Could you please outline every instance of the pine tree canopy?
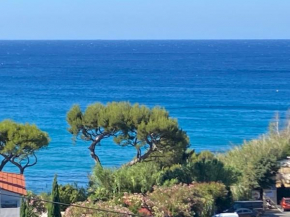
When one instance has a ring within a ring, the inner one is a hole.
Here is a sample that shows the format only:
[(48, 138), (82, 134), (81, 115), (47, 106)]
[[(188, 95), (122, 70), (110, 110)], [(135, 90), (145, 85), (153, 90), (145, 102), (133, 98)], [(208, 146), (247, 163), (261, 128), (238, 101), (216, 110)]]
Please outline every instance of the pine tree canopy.
[[(0, 167), (0, 172), (9, 160), (12, 163), (20, 169), (20, 173), (24, 173), (25, 168), (35, 165), (37, 163), (37, 159), (35, 153), (37, 151), (48, 146), (49, 138), (47, 133), (40, 130), (36, 125), (26, 124), (20, 124), (15, 122), (11, 120), (5, 120), (0, 123), (0, 154), (3, 158)], [(32, 158), (35, 161), (31, 161)]]
[(74, 139), (80, 138), (83, 140), (92, 142), (89, 148), (92, 157), (97, 163), (101, 162), (95, 151), (95, 147), (104, 139), (112, 137), (115, 144), (122, 146), (133, 146), (136, 150), (136, 158), (131, 161), (129, 165), (151, 158), (157, 159), (159, 161), (171, 161), (178, 164), (182, 159), (189, 144), (189, 140), (186, 134), (179, 126), (177, 120), (170, 117), (168, 111), (160, 107), (155, 107), (151, 109), (143, 105), (135, 104), (133, 105), (128, 102), (112, 102), (105, 105), (100, 103), (95, 103), (88, 106), (83, 113), (79, 105), (74, 105), (67, 114), (67, 121), (70, 126), (68, 130), (72, 134)]

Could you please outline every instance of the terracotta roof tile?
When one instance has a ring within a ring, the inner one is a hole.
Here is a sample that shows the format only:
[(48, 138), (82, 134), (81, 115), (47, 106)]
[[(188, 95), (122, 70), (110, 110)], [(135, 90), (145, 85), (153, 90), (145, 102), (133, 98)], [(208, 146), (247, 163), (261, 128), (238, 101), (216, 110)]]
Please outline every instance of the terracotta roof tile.
[(25, 195), (27, 194), (26, 190), (25, 183), (24, 175), (20, 174), (11, 173), (3, 172), (0, 171), (0, 188), (17, 194)]

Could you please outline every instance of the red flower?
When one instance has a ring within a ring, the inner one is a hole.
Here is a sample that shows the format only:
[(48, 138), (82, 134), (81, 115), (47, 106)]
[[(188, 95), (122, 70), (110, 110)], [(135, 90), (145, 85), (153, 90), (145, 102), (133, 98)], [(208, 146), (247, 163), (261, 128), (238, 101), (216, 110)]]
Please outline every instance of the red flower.
[(141, 208), (140, 210), (139, 208), (139, 212), (138, 210), (139, 214), (141, 214), (143, 216), (152, 216), (152, 215), (151, 211), (147, 208)]

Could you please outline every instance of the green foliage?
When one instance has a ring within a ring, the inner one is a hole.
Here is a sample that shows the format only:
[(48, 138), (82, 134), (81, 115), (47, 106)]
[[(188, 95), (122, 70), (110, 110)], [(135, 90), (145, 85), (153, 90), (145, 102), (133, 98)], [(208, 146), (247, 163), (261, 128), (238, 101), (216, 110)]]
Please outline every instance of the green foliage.
[(130, 167), (122, 167), (116, 170), (106, 169), (96, 164), (93, 174), (91, 178), (92, 184), (91, 191), (93, 191), (92, 198), (100, 200), (106, 200), (118, 195), (122, 194), (123, 192), (136, 193), (145, 193), (152, 190), (153, 186), (156, 185), (159, 179), (159, 168), (156, 164), (152, 163), (141, 163), (134, 165)]
[(65, 211), (65, 216), (70, 217), (78, 217), (86, 214), (92, 216), (130, 216), (130, 214), (136, 214), (141, 216), (172, 217), (177, 217), (181, 216), (186, 217), (196, 216), (205, 217), (211, 216), (213, 212), (217, 209), (217, 201), (221, 198), (226, 197), (227, 191), (224, 185), (220, 183), (195, 183), (189, 185), (181, 184), (168, 187), (155, 187), (153, 192), (145, 194), (130, 194), (126, 193), (117, 199), (115, 198), (105, 202), (99, 201), (93, 204), (90, 201), (79, 205), (83, 205), (87, 207), (91, 207), (125, 213), (126, 214), (116, 214), (83, 209), (76, 207), (71, 207)]
[(277, 160), (276, 156), (270, 155), (269, 154), (268, 158), (264, 158), (260, 159), (254, 167), (255, 172), (256, 170), (255, 178), (257, 185), (252, 187), (265, 189), (269, 188), (276, 184), (276, 175), (280, 167), (278, 163), (277, 164)]
[(221, 182), (225, 184), (227, 186), (229, 186), (237, 182), (240, 175), (241, 174), (232, 167), (226, 167), (223, 162), (222, 162), (214, 157), (215, 156), (209, 156), (211, 157), (207, 158), (202, 157), (194, 163), (189, 163), (187, 167), (190, 172), (192, 179), (198, 182)]
[[(47, 193), (45, 192), (42, 192), (36, 196), (42, 200), (49, 201), (51, 200), (51, 192)], [(49, 205), (51, 204), (48, 203), (44, 203), (44, 209), (47, 211), (49, 209)]]
[[(156, 188), (152, 193), (148, 195), (149, 199), (153, 202), (154, 205), (153, 210), (154, 216), (166, 216), (166, 214), (169, 216), (207, 216), (211, 216), (215, 209), (215, 201), (220, 197), (224, 197), (226, 193), (225, 187), (221, 184), (217, 183), (208, 183), (206, 184), (178, 185), (166, 188), (162, 187)], [(166, 213), (165, 215), (162, 213)]]
[(231, 167), (226, 167), (223, 162), (217, 159), (211, 152), (206, 151), (198, 154), (191, 155), (188, 163), (181, 165), (174, 165), (170, 167), (165, 168), (160, 172), (160, 176), (159, 183), (162, 185), (171, 186), (169, 185), (180, 183), (184, 183), (188, 184), (194, 181), (201, 182), (221, 182), (227, 186), (230, 186), (238, 181), (240, 174), (238, 171)]
[(79, 106), (78, 105), (74, 105), (70, 110), (68, 114), (67, 115), (67, 121), (70, 126), (71, 127), (67, 130), (76, 137), (80, 132), (83, 126), (83, 115)]
[(40, 201), (40, 198), (36, 195), (29, 191), (28, 190), (26, 198), (21, 200), (20, 216), (23, 217), (37, 217), (41, 216), (42, 213), (46, 212), (46, 208), (45, 207), (44, 202)]
[(153, 192), (148, 195), (149, 200), (147, 202), (153, 213), (153, 216), (161, 217), (166, 216), (193, 216), (199, 211), (193, 206), (201, 207), (204, 201), (201, 196), (193, 186), (181, 185), (175, 185), (170, 187), (161, 187), (155, 188)]
[[(195, 163), (189, 163), (181, 165), (179, 164), (174, 165), (161, 169), (155, 162), (143, 162), (130, 167), (124, 166), (116, 170), (102, 168), (100, 165), (96, 165), (91, 180), (91, 198), (99, 200), (108, 200), (125, 192), (132, 193), (144, 193), (152, 191), (154, 185), (165, 186), (171, 186), (180, 183), (190, 184), (194, 181), (201, 182), (222, 182), (228, 187), (237, 181), (239, 174), (234, 169), (225, 167), (223, 163), (215, 158), (214, 155), (210, 155), (201, 153)], [(207, 159), (203, 156), (208, 156), (208, 159)]]
[(272, 177), (274, 177), (278, 169), (277, 161), (284, 159), (288, 155), (290, 147), (290, 121), (285, 129), (280, 131), (274, 130), (278, 128), (277, 126), (272, 124), (269, 134), (261, 136), (259, 139), (255, 139), (250, 141), (245, 141), (243, 145), (234, 147), (229, 151), (225, 154), (219, 156), (220, 160), (226, 165), (237, 169), (242, 175), (237, 183), (232, 188), (233, 195), (235, 199), (249, 199), (251, 195), (251, 190), (254, 188), (266, 188), (272, 185), (273, 181)]
[(57, 180), (57, 176), (55, 175), (52, 187), (51, 197), (51, 201), (56, 203), (51, 203), (49, 204), (48, 213), (48, 217), (61, 217), (60, 205), (58, 203), (60, 202), (59, 193), (58, 185)]
[(29, 217), (27, 214), (27, 210), (26, 212), (27, 208), (27, 203), (25, 199), (22, 199), (21, 202), (20, 213), (20, 217)]
[(175, 184), (182, 183), (190, 184), (193, 180), (191, 172), (186, 165), (175, 164), (177, 165), (173, 165), (170, 167), (164, 168), (161, 172), (160, 170), (160, 175), (158, 180), (158, 184), (160, 185), (167, 186), (171, 186)]
[[(47, 147), (49, 140), (48, 134), (38, 129), (36, 125), (24, 124), (20, 124), (10, 120), (5, 120), (0, 123), (0, 153), (3, 158), (0, 168), (1, 171), (8, 161), (9, 161), (15, 165), (20, 168), (20, 173), (23, 173), (25, 168), (35, 165), (37, 161), (36, 159), (35, 152), (43, 148)], [(35, 157), (35, 162), (33, 163), (29, 162), (29, 157)], [(24, 163), (24, 165), (21, 164)]]
[(27, 207), (26, 209), (27, 217), (37, 217), (41, 216), (41, 214), (46, 212), (47, 210), (43, 201), (39, 201), (42, 199), (39, 196), (29, 191), (28, 190), (26, 199)]
[(210, 161), (216, 159), (215, 155), (211, 152), (209, 151), (204, 151), (200, 152), (197, 156), (196, 162), (197, 161)]
[[(71, 204), (73, 203), (85, 201), (87, 198), (86, 190), (83, 188), (79, 188), (75, 183), (74, 185), (70, 184), (65, 184), (67, 185), (59, 185), (58, 190), (59, 188), (59, 194), (60, 202), (67, 204)], [(65, 210), (67, 207), (68, 206), (61, 205), (60, 207), (61, 211), (65, 211)]]
[(10, 120), (5, 120), (0, 123), (0, 137), (1, 145), (0, 147), (1, 153), (11, 153), (17, 155), (21, 155), (25, 154), (28, 155), (35, 151), (48, 145), (49, 139), (47, 133), (43, 132), (38, 129), (36, 125), (24, 124), (19, 124)]
[[(71, 204), (78, 202), (81, 202), (86, 200), (88, 196), (85, 188), (81, 187), (78, 187), (77, 184), (68, 184), (64, 185), (58, 185), (59, 199), (60, 203)], [(33, 195), (34, 198), (38, 198), (42, 200), (50, 201), (52, 197), (52, 193), (47, 193), (43, 192), (38, 195)], [(41, 208), (42, 212), (46, 211), (44, 210), (49, 209), (50, 204), (48, 203), (42, 203), (41, 201), (41, 204), (34, 204), (34, 207), (38, 207)], [(60, 209), (61, 211), (65, 211), (67, 207), (66, 205), (60, 205)]]
[(228, 193), (229, 193), (224, 185), (220, 183), (212, 182), (208, 182), (210, 183), (201, 183), (198, 185), (196, 187), (200, 195), (202, 195), (201, 197), (205, 198), (204, 206), (202, 207), (196, 207), (195, 209), (199, 210), (198, 211), (198, 216), (210, 216), (212, 215), (214, 211), (221, 210), (221, 208), (224, 204), (223, 205), (224, 200), (228, 198)]
[[(103, 105), (99, 103), (89, 106), (84, 114), (77, 106), (73, 108), (67, 116), (72, 125), (70, 130), (75, 136), (81, 135), (83, 139), (95, 141), (94, 135), (108, 137), (113, 135), (115, 144), (123, 146), (131, 145), (136, 148), (138, 154), (134, 161), (116, 170), (102, 168), (100, 164), (96, 165), (91, 180), (91, 198), (96, 200), (95, 208), (99, 205), (129, 209), (132, 213), (139, 213), (141, 209), (151, 216), (210, 216), (214, 210), (223, 210), (235, 199), (248, 199), (252, 188), (267, 188), (274, 184), (274, 178), (278, 170), (277, 162), (290, 154), (290, 121), (284, 130), (278, 132), (277, 126), (272, 125), (269, 134), (257, 139), (246, 142), (241, 146), (234, 147), (225, 154), (216, 155), (209, 151), (204, 151), (196, 154), (193, 150), (187, 150), (188, 142), (186, 134), (179, 128), (176, 120), (171, 118), (166, 110), (157, 107), (152, 109), (142, 106), (122, 102)], [(145, 154), (140, 154), (147, 147)], [(79, 209), (78, 214), (83, 213)]]
[[(219, 161), (214, 156), (206, 154), (199, 154), (202, 156), (194, 163), (190, 163), (183, 165), (175, 165), (161, 170), (156, 164), (143, 162), (129, 167), (122, 167), (116, 170), (105, 169), (97, 165), (91, 180), (94, 184), (93, 188), (94, 192), (90, 198), (98, 201), (102, 200), (111, 201), (118, 205), (120, 204), (128, 208), (132, 213), (137, 213), (144, 208), (154, 216), (193, 216), (194, 214), (198, 216), (210, 216), (214, 210), (221, 210), (231, 203), (231, 198), (224, 184), (220, 183), (211, 182), (211, 178), (218, 181), (223, 181), (227, 184), (237, 180), (230, 179), (238, 175), (229, 172), (222, 163), (215, 163)], [(199, 170), (191, 165), (199, 165), (200, 162), (215, 162), (207, 166), (208, 172), (205, 177), (207, 178), (206, 183), (200, 184), (196, 183), (190, 184), (197, 176)], [(227, 176), (223, 177), (214, 171), (217, 167), (220, 173)], [(124, 197), (120, 200), (120, 196), (126, 192)], [(211, 171), (215, 173), (210, 177)], [(181, 183), (188, 183), (188, 185)]]
[(190, 216), (211, 216), (211, 215), (217, 207), (216, 206), (216, 201), (220, 198), (224, 198), (227, 192), (224, 185), (217, 183), (196, 183), (188, 185), (182, 184), (167, 187), (155, 187), (153, 192), (146, 194), (148, 195), (136, 194), (126, 194), (122, 197), (121, 202), (124, 206), (128, 207), (132, 212), (137, 213), (141, 210), (145, 208), (148, 210), (147, 215), (152, 216), (158, 216), (162, 217), (166, 216), (170, 217), (171, 216), (185, 216), (183, 217)]
[(98, 158), (95, 153), (95, 146), (99, 144), (102, 140), (112, 136), (115, 144), (122, 146), (133, 146), (136, 150), (136, 158), (129, 163), (131, 165), (141, 161), (147, 160), (149, 161), (153, 160), (158, 162), (163, 165), (170, 165), (173, 163), (182, 163), (184, 155), (189, 143), (189, 140), (185, 132), (180, 129), (178, 125), (177, 120), (169, 117), (169, 113), (164, 109), (159, 107), (155, 107), (151, 109), (143, 105), (136, 104), (132, 105), (127, 102), (113, 102), (105, 105), (98, 103), (93, 104), (88, 106), (84, 113), (78, 105), (73, 106), (67, 114), (67, 121), (70, 127), (69, 131), (75, 139), (79, 136), (86, 141), (91, 141), (90, 151), (93, 158), (98, 162)]

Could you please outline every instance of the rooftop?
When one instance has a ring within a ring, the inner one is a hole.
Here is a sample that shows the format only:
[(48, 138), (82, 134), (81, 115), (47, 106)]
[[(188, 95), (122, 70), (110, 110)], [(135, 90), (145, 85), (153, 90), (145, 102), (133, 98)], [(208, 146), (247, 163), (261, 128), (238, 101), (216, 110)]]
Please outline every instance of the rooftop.
[(26, 190), (25, 183), (24, 175), (20, 174), (11, 173), (3, 172), (0, 171), (0, 188), (4, 190), (12, 192), (18, 194), (25, 195), (27, 194)]

